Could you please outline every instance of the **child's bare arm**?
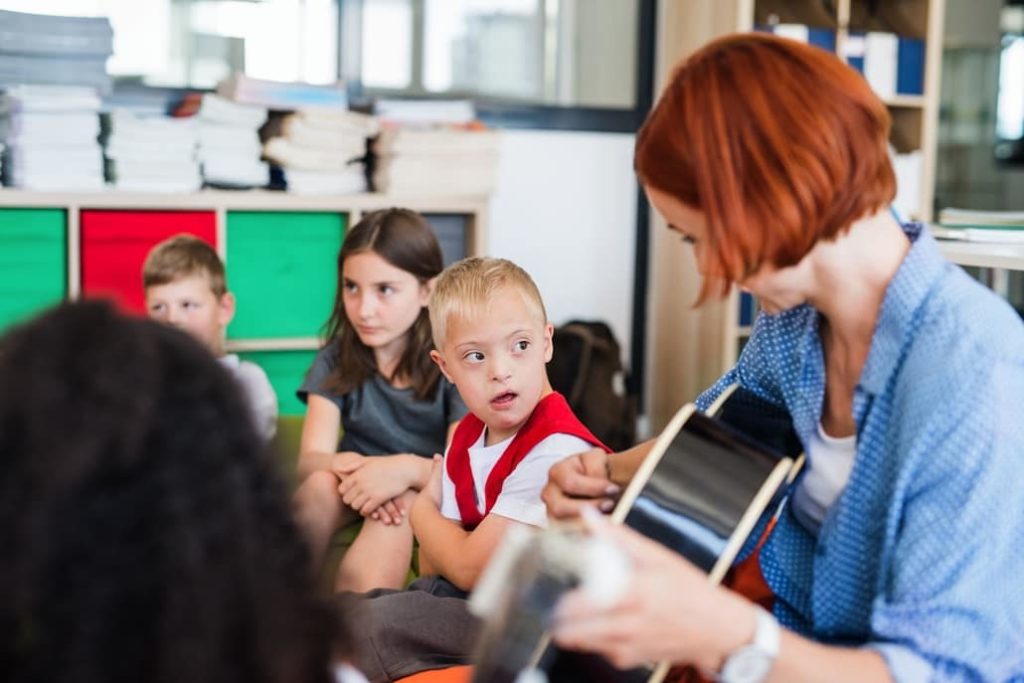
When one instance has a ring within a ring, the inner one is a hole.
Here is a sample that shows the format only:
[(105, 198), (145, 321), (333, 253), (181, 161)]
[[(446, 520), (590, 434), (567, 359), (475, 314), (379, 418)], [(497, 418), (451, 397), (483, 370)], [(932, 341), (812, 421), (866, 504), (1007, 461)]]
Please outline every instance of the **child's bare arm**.
[(435, 505), (421, 494), (413, 503), (411, 517), (414, 532), (420, 544), (421, 558), (425, 558), (433, 573), (440, 574), (460, 588), (467, 591), (472, 589), (502, 538), (509, 528), (520, 523), (491, 513), (470, 533), (459, 524), (443, 516)]
[(458, 523), (443, 516), (440, 511), (442, 464), (441, 456), (435, 456), (430, 480), (413, 503), (410, 521), (420, 546), (421, 574), (434, 573), (441, 575), (463, 590), (469, 590), (473, 587), (503, 536), (511, 526), (520, 523), (498, 515), (488, 514), (472, 532), (467, 531)]
[(358, 463), (358, 454), (340, 454), (336, 452), (341, 422), (340, 411), (336, 405), (326, 398), (310, 393), (300, 443), (300, 451), (297, 469), (300, 479), (304, 479), (315, 471), (326, 470), (333, 471), (344, 465), (352, 466)]

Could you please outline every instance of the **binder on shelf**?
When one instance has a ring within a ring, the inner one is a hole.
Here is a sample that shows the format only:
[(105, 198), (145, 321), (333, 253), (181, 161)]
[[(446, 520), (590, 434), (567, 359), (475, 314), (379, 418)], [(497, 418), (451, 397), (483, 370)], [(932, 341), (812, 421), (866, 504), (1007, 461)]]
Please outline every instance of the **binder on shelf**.
[(923, 40), (899, 36), (898, 40), (897, 57), (897, 76), (896, 93), (903, 95), (922, 95), (924, 91), (924, 80), (925, 46)]
[(882, 32), (868, 32), (865, 36), (864, 75), (871, 87), (880, 98), (885, 99), (894, 97), (897, 92), (898, 37), (894, 34)]
[(756, 301), (751, 293), (744, 291), (740, 291), (738, 300), (739, 310), (738, 320), (741, 327), (746, 327), (752, 325), (757, 311)]

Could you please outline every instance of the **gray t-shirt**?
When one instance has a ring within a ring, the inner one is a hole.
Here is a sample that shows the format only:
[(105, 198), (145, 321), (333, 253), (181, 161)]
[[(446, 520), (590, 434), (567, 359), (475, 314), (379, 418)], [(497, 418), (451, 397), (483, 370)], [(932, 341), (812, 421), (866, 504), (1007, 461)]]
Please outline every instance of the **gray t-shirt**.
[(448, 426), (463, 417), (468, 411), (456, 388), (442, 376), (432, 396), (426, 400), (417, 400), (411, 388), (395, 389), (379, 373), (346, 394), (338, 395), (325, 388), (325, 384), (336, 367), (336, 343), (332, 342), (319, 351), (302, 385), (296, 392), (299, 399), (305, 403), (310, 393), (325, 397), (339, 407), (344, 434), (338, 446), (338, 451), (352, 451), (365, 455), (412, 453), (427, 457), (444, 452)]

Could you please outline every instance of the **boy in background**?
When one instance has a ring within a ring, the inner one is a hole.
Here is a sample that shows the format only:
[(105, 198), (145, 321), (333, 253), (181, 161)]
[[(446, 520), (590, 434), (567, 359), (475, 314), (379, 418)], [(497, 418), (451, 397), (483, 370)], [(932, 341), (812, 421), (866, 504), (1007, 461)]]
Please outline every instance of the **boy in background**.
[(182, 234), (167, 239), (155, 246), (147, 256), (143, 266), (143, 281), (146, 310), (150, 318), (175, 326), (187, 332), (200, 341), (236, 379), (248, 401), (249, 409), (258, 432), (268, 442), (275, 434), (278, 409), (276, 395), (264, 371), (257, 364), (241, 360), (236, 354), (225, 354), (224, 347), (225, 330), (235, 314), (235, 298), (227, 289), (224, 265), (214, 249), (207, 243), (192, 235)]
[(514, 525), (545, 526), (548, 520), (541, 495), (550, 467), (566, 456), (603, 445), (575, 418), (564, 397), (551, 389), (545, 366), (552, 356), (552, 331), (537, 287), (526, 272), (506, 259), (470, 258), (449, 266), (438, 278), (430, 297), (429, 310), (435, 345), (431, 357), (457, 389), (470, 412), (459, 423), (443, 461), (436, 455), (431, 477), (412, 505), (410, 521), (420, 546), (420, 578), (405, 591), (375, 591), (368, 593), (357, 618), (355, 653), (357, 664), (372, 681), (390, 681), (421, 671), (466, 663), (479, 627), (464, 602), (505, 533)]

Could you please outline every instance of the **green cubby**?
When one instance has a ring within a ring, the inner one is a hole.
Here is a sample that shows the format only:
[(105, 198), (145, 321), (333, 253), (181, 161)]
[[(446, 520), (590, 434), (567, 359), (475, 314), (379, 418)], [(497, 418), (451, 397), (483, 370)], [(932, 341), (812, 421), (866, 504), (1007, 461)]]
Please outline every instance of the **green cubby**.
[(0, 210), (0, 332), (44, 309), (65, 299), (67, 289), (67, 255), (66, 247), (67, 219), (64, 209), (39, 209), (5, 208)]
[(229, 285), (237, 299), (237, 313), (228, 330), (229, 339), (268, 339), (318, 336), (331, 311), (336, 287), (336, 258), (346, 229), (347, 215), (339, 212), (228, 211), (226, 219), (226, 261)]
[(298, 399), (295, 392), (303, 382), (307, 371), (312, 364), (317, 352), (312, 350), (304, 351), (250, 351), (237, 354), (243, 359), (256, 363), (265, 371), (277, 395), (279, 415), (305, 415), (305, 406)]

